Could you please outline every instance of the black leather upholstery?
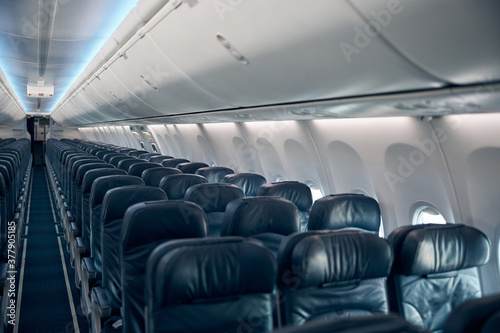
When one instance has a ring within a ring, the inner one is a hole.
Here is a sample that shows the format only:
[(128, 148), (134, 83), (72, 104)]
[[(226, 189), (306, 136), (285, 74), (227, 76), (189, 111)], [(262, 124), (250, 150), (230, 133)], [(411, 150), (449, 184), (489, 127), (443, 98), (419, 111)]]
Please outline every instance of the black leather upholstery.
[(172, 156), (164, 155), (160, 155), (158, 156), (154, 156), (149, 159), (150, 162), (158, 163), (162, 164), (163, 161), (167, 159), (173, 159), (173, 157)]
[(127, 209), (134, 204), (147, 201), (162, 200), (166, 200), (166, 195), (161, 189), (142, 185), (129, 185), (111, 189), (105, 193), (102, 205), (102, 212), (101, 217), (102, 227), (100, 235), (101, 243), (102, 267), (102, 287), (108, 291), (111, 298), (110, 302), (113, 309), (118, 310), (121, 306), (121, 255), (120, 238), (124, 216)]
[(151, 168), (160, 167), (162, 167), (162, 165), (157, 163), (145, 162), (141, 163), (138, 163), (134, 164), (129, 167), (128, 174), (134, 176), (141, 177), (144, 170)]
[(388, 313), (388, 307), (384, 279), (389, 274), (393, 258), (393, 252), (388, 242), (371, 233), (355, 230), (344, 230), (338, 231), (322, 230), (296, 233), (288, 237), (281, 245), (278, 252), (278, 276), (277, 285), (280, 292), (282, 323), (286, 325), (293, 324), (302, 324), (308, 321), (319, 321), (336, 318), (365, 315), (373, 313)]
[(160, 163), (164, 166), (167, 167), (175, 167), (179, 164), (181, 163), (185, 163), (190, 162), (190, 161), (186, 159), (177, 158), (173, 159), (174, 158), (170, 159), (165, 159)]
[(195, 174), (196, 171), (201, 168), (208, 167), (208, 164), (201, 162), (186, 162), (184, 163), (179, 163), (176, 167), (184, 173), (189, 174)]
[(246, 197), (252, 197), (257, 195), (257, 192), (260, 186), (266, 183), (266, 179), (262, 175), (254, 173), (239, 173), (235, 174), (229, 174), (223, 177), (222, 183), (230, 183), (240, 187), (243, 191)]
[(333, 230), (347, 228), (355, 228), (371, 232), (378, 234), (380, 226), (380, 209), (376, 200), (368, 196), (360, 194), (348, 194), (329, 195), (319, 199), (314, 203), (312, 207), (308, 224), (308, 230), (322, 230), (329, 229)]
[(257, 194), (259, 196), (277, 196), (293, 202), (298, 207), (300, 216), (301, 230), (304, 231), (308, 229), (307, 225), (309, 218), (310, 210), (313, 202), (312, 199), (312, 194), (310, 188), (306, 184), (295, 181), (284, 181), (280, 182), (264, 184), (258, 189)]
[(193, 185), (187, 189), (184, 199), (198, 204), (204, 211), (207, 215), (208, 236), (220, 236), (224, 213), (229, 202), (244, 197), (242, 190), (233, 184), (221, 183), (208, 183)]
[(234, 173), (234, 170), (230, 169), (231, 168), (217, 166), (215, 167), (203, 167), (196, 170), (195, 174), (201, 175), (202, 176), (206, 178), (209, 183), (220, 183), (225, 175), (232, 174)]
[(186, 192), (188, 188), (194, 185), (200, 184), (207, 183), (207, 180), (203, 177), (199, 175), (189, 174), (182, 174), (179, 169), (180, 174), (174, 174), (168, 175), (162, 178), (159, 184), (159, 187), (164, 190), (170, 200), (177, 200), (184, 199)]
[[(482, 329), (490, 318), (495, 316), (496, 314), (500, 314), (500, 294), (489, 296), (477, 299), (469, 300), (461, 304), (454, 309), (453, 310), (447, 319), (444, 328), (444, 333), (458, 333), (479, 332), (483, 332)], [(500, 328), (500, 326), (496, 326), (493, 332), (497, 332)]]
[(122, 271), (121, 275), (123, 290), (122, 302), (123, 306), (123, 332), (145, 332), (144, 311), (144, 280), (147, 258), (155, 247), (161, 243), (173, 239), (206, 237), (206, 216), (202, 209), (194, 203), (183, 201), (154, 201), (136, 204), (127, 209), (123, 221), (123, 225), (121, 233), (122, 259), (121, 267)]
[(141, 176), (141, 177), (144, 181), (146, 185), (151, 186), (159, 187), (161, 179), (166, 176), (173, 174), (181, 174), (183, 173), (179, 170), (175, 168), (169, 167), (156, 167), (154, 168), (146, 169)]
[(253, 240), (236, 237), (224, 237), (199, 240), (184, 240), (167, 242), (156, 248), (148, 259), (146, 278), (146, 323), (147, 332), (213, 332), (270, 332), (273, 326), (270, 295), (276, 278), (276, 262), (271, 252)]
[(316, 322), (312, 322), (299, 326), (290, 326), (275, 332), (278, 333), (425, 333), (427, 331), (419, 327), (412, 325), (402, 318), (402, 317), (390, 314), (389, 315), (381, 314), (374, 314), (370, 316), (355, 317)]
[(128, 171), (133, 164), (145, 162), (135, 157), (129, 157), (129, 159), (125, 159), (120, 161), (118, 164), (117, 168), (124, 170), (128, 172)]
[(91, 256), (94, 260), (94, 265), (98, 272), (102, 272), (101, 244), (100, 233), (101, 235), (102, 223), (101, 217), (102, 209), (102, 204), (104, 197), (108, 190), (121, 186), (134, 185), (144, 185), (144, 182), (138, 177), (126, 175), (113, 175), (111, 176), (105, 176), (97, 178), (94, 182), (91, 189), (89, 203), (91, 211), (90, 220), (90, 226), (91, 230), (90, 239)]
[(481, 291), (480, 284), (476, 267), (487, 262), (490, 254), (490, 242), (484, 234), (475, 228), (459, 224), (449, 224), (445, 225), (427, 224), (401, 227), (393, 231), (388, 238), (395, 251), (395, 258), (393, 270), (388, 282), (388, 287), (392, 311), (401, 313), (409, 322), (436, 332), (442, 330), (446, 319), (452, 309), (466, 300), (481, 297)]
[(299, 231), (300, 221), (298, 210), (296, 206), (290, 201), (277, 197), (252, 197), (237, 199), (232, 201), (227, 205), (223, 220), (221, 232), (221, 236), (235, 236), (252, 237), (258, 239), (275, 254), (279, 245), (286, 236)]

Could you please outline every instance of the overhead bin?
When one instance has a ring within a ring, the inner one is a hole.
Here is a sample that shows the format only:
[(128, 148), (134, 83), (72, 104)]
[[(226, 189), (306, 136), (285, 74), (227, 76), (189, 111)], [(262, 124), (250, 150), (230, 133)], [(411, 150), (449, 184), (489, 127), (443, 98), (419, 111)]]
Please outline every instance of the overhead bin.
[[(343, 97), (438, 88), (448, 84), (423, 71), (396, 51), (381, 38), (371, 38), (364, 47), (356, 51), (345, 45), (358, 42), (357, 29), (364, 26), (363, 18), (346, 2), (324, 0), (311, 3), (295, 0), (257, 1), (208, 1), (188, 2), (170, 1), (158, 11), (160, 0), (151, 8), (142, 1), (108, 41), (97, 59), (90, 64), (64, 99), (72, 98), (82, 85), (92, 87), (113, 108), (120, 109), (120, 113), (109, 110), (105, 113), (94, 107), (86, 109), (105, 122), (111, 117), (116, 120), (175, 115), (196, 112), (299, 102)], [(60, 106), (53, 113), (53, 118), (60, 121)], [(126, 112), (117, 106), (121, 103), (127, 104)], [(137, 27), (145, 20), (150, 20), (141, 28)], [(126, 36), (132, 36), (129, 41), (124, 40)], [(112, 50), (117, 51), (109, 59)]]
[(479, 0), (473, 1), (463, 0), (421, 1), (402, 0), (398, 1), (376, 0), (350, 0), (364, 17), (366, 22), (381, 26), (380, 35), (385, 39), (400, 53), (421, 68), (435, 76), (452, 83), (460, 85), (469, 84), (484, 84), (500, 80), (500, 40), (498, 36), (500, 29), (500, 1)]

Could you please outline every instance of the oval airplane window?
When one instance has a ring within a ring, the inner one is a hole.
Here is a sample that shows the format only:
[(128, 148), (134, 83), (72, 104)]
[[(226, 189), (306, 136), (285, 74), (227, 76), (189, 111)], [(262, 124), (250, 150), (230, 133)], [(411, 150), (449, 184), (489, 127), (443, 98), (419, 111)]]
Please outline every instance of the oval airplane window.
[(323, 197), (324, 196), (323, 192), (315, 182), (309, 180), (305, 182), (306, 186), (307, 184), (311, 190), (313, 202)]
[(415, 210), (413, 221), (413, 224), (431, 224), (429, 223), (436, 224), (445, 224), (447, 223), (445, 219), (439, 211), (435, 208), (427, 206), (421, 206)]

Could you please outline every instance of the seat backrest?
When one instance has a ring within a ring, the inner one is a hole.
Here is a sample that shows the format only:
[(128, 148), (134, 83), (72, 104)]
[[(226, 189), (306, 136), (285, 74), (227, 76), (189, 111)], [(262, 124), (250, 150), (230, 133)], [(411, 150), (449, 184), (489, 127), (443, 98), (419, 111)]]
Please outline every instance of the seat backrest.
[(90, 206), (90, 194), (92, 187), (93, 183), (97, 178), (105, 176), (118, 175), (126, 175), (126, 172), (120, 169), (112, 168), (101, 168), (99, 169), (93, 169), (86, 172), (83, 178), (82, 183), (82, 224), (81, 235), (84, 240), (86, 245), (90, 245), (90, 217), (92, 213)]
[(158, 187), (162, 178), (169, 175), (176, 174), (181, 174), (183, 173), (179, 170), (175, 168), (170, 167), (166, 167), (160, 166), (162, 167), (157, 167), (151, 168), (144, 170), (141, 176), (141, 177), (144, 181), (146, 185)]
[(155, 163), (159, 163), (161, 164), (164, 160), (169, 159), (173, 159), (174, 157), (166, 155), (157, 155), (159, 156), (154, 156), (150, 157), (149, 161)]
[(358, 229), (378, 234), (380, 227), (380, 209), (378, 203), (374, 198), (360, 194), (354, 194), (349, 193), (345, 194), (329, 195), (315, 201), (312, 207), (308, 224), (308, 230), (334, 230), (348, 228)]
[(238, 173), (236, 174), (229, 174), (224, 176), (222, 182), (225, 183), (230, 183), (240, 187), (243, 191), (246, 197), (251, 197), (256, 196), (258, 191), (259, 187), (267, 182), (265, 178), (262, 175), (254, 173)]
[(185, 162), (183, 163), (179, 163), (176, 167), (184, 173), (189, 174), (195, 174), (196, 171), (201, 168), (208, 167), (208, 164), (201, 162)]
[(191, 186), (204, 183), (208, 183), (205, 178), (199, 175), (189, 174), (183, 174), (182, 173), (168, 175), (162, 178), (160, 182), (159, 187), (164, 190), (170, 200), (177, 200), (184, 199), (187, 189)]
[(490, 243), (487, 237), (478, 229), (460, 224), (426, 224), (424, 225), (413, 225), (401, 227), (395, 230), (389, 235), (388, 240), (394, 248), (395, 257), (394, 264), (388, 283), (391, 311), (400, 313), (411, 323), (433, 331), (441, 331), (447, 317), (453, 308), (467, 300), (480, 297), (481, 291), (477, 270), (477, 266), (484, 264), (488, 261), (490, 254)]
[(196, 170), (195, 173), (196, 174), (200, 175), (206, 178), (209, 183), (220, 183), (225, 175), (232, 174), (234, 174), (234, 170), (231, 169), (226, 167), (216, 166), (214, 167), (203, 167)]
[(118, 154), (120, 155), (113, 156), (109, 159), (109, 163), (116, 167), (118, 167), (119, 162), (120, 162), (123, 160), (128, 160), (133, 159), (133, 158), (127, 155), (122, 154)]
[(178, 164), (183, 163), (190, 162), (189, 160), (180, 158), (173, 158), (171, 159), (163, 159), (161, 162), (162, 165), (166, 167), (176, 167)]
[(234, 236), (251, 237), (259, 240), (276, 255), (279, 246), (285, 237), (300, 230), (300, 219), (297, 207), (290, 201), (277, 197), (249, 197), (234, 200), (228, 203), (224, 216), (220, 236)]
[(134, 176), (141, 177), (144, 170), (151, 168), (162, 167), (162, 165), (157, 163), (145, 162), (141, 163), (137, 163), (133, 164), (129, 167), (128, 174)]
[(128, 172), (129, 168), (134, 164), (141, 163), (145, 162), (135, 157), (133, 159), (131, 156), (131, 158), (123, 160), (121, 160), (118, 164), (117, 168), (124, 170)]
[(121, 234), (122, 257), (121, 266), (121, 282), (123, 295), (122, 300), (124, 325), (122, 331), (126, 333), (145, 332), (144, 316), (144, 280), (147, 259), (155, 247), (164, 242), (169, 240), (185, 238), (199, 238), (206, 237), (206, 216), (202, 209), (194, 203), (183, 201), (154, 201), (136, 204), (128, 208), (124, 216)]
[(146, 308), (146, 332), (246, 332), (270, 332), (273, 326), (270, 294), (274, 287), (276, 276), (276, 262), (271, 252), (254, 240), (237, 237), (223, 237), (192, 240), (176, 240), (164, 243), (157, 247), (149, 257), (147, 265), (145, 290)]
[(138, 157), (140, 155), (149, 153), (148, 151), (142, 150), (133, 150), (128, 152), (127, 151), (127, 155), (135, 157)]
[(163, 200), (167, 199), (164, 191), (156, 187), (152, 187), (141, 185), (129, 185), (108, 190), (103, 199), (101, 216), (102, 228), (100, 232), (102, 263), (102, 285), (109, 293), (111, 297), (110, 303), (113, 309), (119, 309), (121, 306), (121, 252), (120, 239), (124, 215), (127, 209), (131, 206), (138, 203), (148, 201)]
[(220, 236), (223, 219), (227, 204), (232, 201), (244, 197), (243, 191), (233, 184), (221, 183), (206, 183), (191, 186), (187, 190), (184, 199), (198, 204), (204, 211), (207, 215), (208, 236)]
[(386, 294), (385, 279), (389, 274), (393, 258), (393, 250), (387, 241), (373, 234), (356, 230), (342, 230), (338, 231), (322, 230), (296, 233), (286, 238), (282, 243), (278, 252), (278, 275), (277, 286), (279, 290), (282, 325), (300, 325), (310, 321), (320, 321), (345, 317), (368, 315), (375, 313), (388, 313), (388, 303)]
[(91, 256), (94, 260), (94, 264), (98, 272), (101, 272), (102, 267), (101, 250), (101, 241), (100, 237), (102, 226), (101, 216), (102, 210), (102, 204), (104, 197), (108, 190), (122, 186), (133, 185), (144, 185), (144, 182), (138, 177), (127, 175), (113, 175), (109, 176), (98, 177), (93, 183), (91, 188), (89, 200), (89, 206), (91, 211), (89, 224), (90, 226), (90, 242)]
[(138, 158), (141, 159), (148, 161), (149, 161), (151, 157), (157, 156), (161, 156), (161, 154), (157, 153), (144, 153), (140, 155), (139, 154)]
[(312, 199), (312, 194), (310, 188), (306, 184), (295, 181), (285, 181), (281, 182), (264, 184), (258, 189), (257, 194), (259, 196), (277, 196), (293, 202), (298, 207), (301, 221), (301, 230), (303, 231), (307, 230), (307, 223), (309, 219), (309, 213), (313, 202)]
[[(479, 332), (483, 333), (482, 329), (490, 318), (500, 313), (500, 294), (496, 294), (490, 296), (469, 300), (461, 304), (452, 310), (445, 323), (444, 329), (443, 333), (458, 333)], [(495, 332), (499, 331), (497, 325)]]
[(110, 152), (110, 153), (104, 155), (102, 159), (107, 163), (110, 163), (111, 158), (115, 157), (116, 156), (129, 156), (127, 155), (126, 155), (114, 152)]

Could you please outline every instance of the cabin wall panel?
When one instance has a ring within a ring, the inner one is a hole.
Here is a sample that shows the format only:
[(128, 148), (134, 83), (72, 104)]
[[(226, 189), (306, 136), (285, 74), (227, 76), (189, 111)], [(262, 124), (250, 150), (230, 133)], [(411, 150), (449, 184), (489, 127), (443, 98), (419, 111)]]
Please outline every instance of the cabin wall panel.
[(499, 257), (498, 250), (499, 246), (500, 226), (499, 220), (500, 212), (500, 206), (497, 201), (500, 196), (500, 178), (499, 174), (500, 156), (500, 136), (498, 130), (498, 124), (500, 124), (500, 114), (463, 114), (443, 117), (432, 122), (436, 132), (441, 132), (441, 145), (443, 153), (447, 161), (464, 223), (474, 226), (482, 230), (492, 241), (492, 255), (490, 259), (490, 263), (481, 268), (483, 289), (487, 293), (497, 292), (500, 284), (500, 278), (498, 268)]

